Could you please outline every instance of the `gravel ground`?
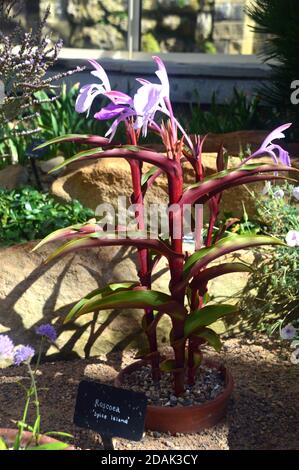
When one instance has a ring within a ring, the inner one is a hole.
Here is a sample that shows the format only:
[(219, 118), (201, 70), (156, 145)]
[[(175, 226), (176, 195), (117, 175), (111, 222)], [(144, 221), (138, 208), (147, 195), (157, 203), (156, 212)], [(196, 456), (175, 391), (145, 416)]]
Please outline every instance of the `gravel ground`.
[(173, 394), (172, 381), (173, 383), (171, 374), (163, 374), (160, 381), (156, 383), (152, 380), (151, 373), (151, 368), (148, 366), (144, 366), (139, 370), (134, 372), (126, 376), (124, 382), (123, 387), (139, 392), (144, 392), (148, 398), (148, 404), (153, 405), (172, 407), (175, 406), (187, 406), (198, 405), (213, 399), (217, 397), (224, 388), (224, 383), (223, 374), (219, 371), (203, 366), (198, 369), (199, 374), (197, 375), (194, 386), (187, 386), (184, 394), (178, 398)]
[[(253, 339), (229, 339), (225, 343), (222, 359), (229, 367), (235, 380), (235, 388), (226, 420), (215, 427), (197, 434), (172, 436), (156, 433), (146, 433), (142, 441), (135, 443), (116, 439), (116, 449), (192, 450), (263, 449), (299, 449), (299, 367), (289, 363), (289, 351), (281, 347), (280, 343), (275, 343), (262, 336), (257, 336)], [(133, 352), (112, 354), (107, 357), (88, 360), (79, 360), (68, 362), (44, 363), (40, 368), (38, 377), (42, 415), (42, 429), (69, 432), (75, 436), (75, 445), (84, 449), (101, 449), (101, 439), (94, 433), (75, 427), (72, 423), (77, 387), (80, 380), (88, 378), (110, 384), (120, 367), (133, 361)], [(18, 381), (26, 383), (26, 369), (22, 366), (4, 370), (0, 380), (0, 427), (13, 427), (13, 420), (20, 417), (24, 400), (23, 390), (15, 384)], [(219, 356), (207, 350), (208, 356), (220, 360)]]

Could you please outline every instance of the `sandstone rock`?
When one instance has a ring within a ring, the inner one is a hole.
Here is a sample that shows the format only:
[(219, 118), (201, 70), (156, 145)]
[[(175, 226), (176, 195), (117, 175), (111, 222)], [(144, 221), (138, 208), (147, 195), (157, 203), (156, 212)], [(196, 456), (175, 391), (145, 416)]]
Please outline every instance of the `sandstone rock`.
[(26, 168), (18, 164), (14, 165), (10, 165), (6, 167), (0, 171), (0, 189), (6, 189), (10, 190), (26, 185), (28, 182), (29, 176), (28, 172)]
[[(130, 347), (144, 348), (145, 341), (140, 325), (142, 311), (134, 310), (117, 310), (100, 312), (100, 314), (88, 314), (64, 326), (63, 320), (73, 304), (92, 290), (107, 283), (125, 280), (137, 280), (136, 265), (136, 254), (132, 249), (112, 247), (90, 250), (67, 256), (58, 262), (47, 265), (41, 264), (56, 245), (46, 246), (35, 252), (30, 252), (36, 242), (0, 249), (0, 333), (8, 333), (16, 343), (37, 345), (38, 340), (33, 330), (38, 324), (51, 322), (56, 325), (59, 336), (55, 346), (49, 346), (47, 352), (49, 356), (64, 358), (97, 356), (117, 350), (123, 350)], [(248, 276), (245, 272), (223, 276), (210, 282), (210, 294), (213, 302), (236, 303), (234, 297), (245, 287)], [(169, 276), (166, 259), (162, 258), (154, 274), (153, 289), (168, 293)], [(171, 326), (168, 317), (164, 316), (158, 326), (159, 343), (166, 343)], [(252, 262), (251, 252), (243, 251), (237, 255), (247, 262)], [(218, 322), (212, 326), (219, 332), (225, 331), (224, 322)], [(233, 255), (225, 257), (222, 261), (232, 261)]]
[(55, 168), (59, 165), (63, 163), (65, 159), (61, 156), (58, 156), (56, 157), (46, 161), (40, 161), (39, 160), (38, 165), (42, 172), (47, 174), (49, 172)]
[[(53, 246), (47, 246), (36, 253), (30, 253), (36, 242), (0, 249), (1, 270), (0, 275), (0, 333), (8, 332), (17, 343), (37, 345), (37, 339), (33, 329), (39, 324), (50, 322), (56, 324), (59, 334), (56, 346), (49, 347), (48, 354), (64, 357), (85, 357), (103, 354), (115, 349), (124, 349), (129, 346), (144, 346), (144, 338), (141, 333), (140, 321), (143, 313), (136, 310), (100, 312), (96, 321), (94, 314), (89, 314), (68, 325), (62, 325), (63, 319), (73, 304), (90, 291), (109, 282), (137, 279), (136, 267), (136, 258), (131, 249), (114, 247), (92, 250), (69, 256), (55, 264), (43, 265), (43, 260), (53, 250)], [(169, 329), (169, 323), (166, 319), (159, 324), (159, 337), (163, 342)]]
[[(131, 182), (130, 171), (128, 163), (121, 159), (105, 159), (80, 167), (76, 166), (54, 181), (51, 191), (58, 198), (65, 201), (69, 201), (72, 199), (78, 199), (82, 204), (95, 210), (97, 206), (103, 203), (111, 203), (116, 209), (118, 202), (118, 195), (126, 196), (129, 205), (129, 199), (132, 191)], [(254, 202), (250, 193), (245, 187), (241, 186), (224, 192), (221, 209), (222, 213), (230, 213), (236, 217), (241, 217), (243, 214), (243, 203), (250, 218), (255, 215)], [(167, 203), (167, 182), (165, 176), (160, 176), (147, 194), (146, 199), (146, 204), (155, 204)], [(203, 159), (207, 174), (210, 175), (216, 171), (216, 154), (212, 153), (203, 155)], [(193, 177), (193, 170), (189, 167), (185, 165), (185, 180), (186, 184), (191, 184), (194, 182)], [(260, 192), (263, 188), (263, 184), (255, 184), (250, 186), (250, 189)], [(236, 166), (241, 161), (237, 158), (231, 157), (230, 162), (231, 166)], [(205, 218), (204, 221), (207, 222), (207, 214), (206, 210), (204, 214)], [(145, 170), (151, 167), (149, 165), (145, 165)]]

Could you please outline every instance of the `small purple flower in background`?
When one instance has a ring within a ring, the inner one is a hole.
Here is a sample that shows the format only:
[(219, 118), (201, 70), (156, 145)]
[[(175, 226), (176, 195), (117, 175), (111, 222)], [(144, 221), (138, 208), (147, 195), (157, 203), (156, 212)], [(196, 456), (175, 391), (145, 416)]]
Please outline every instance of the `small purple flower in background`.
[(0, 335), (0, 368), (5, 368), (13, 364), (14, 356), (14, 345), (12, 341), (9, 337), (8, 335)]
[(294, 247), (299, 246), (299, 231), (295, 230), (290, 230), (286, 236), (286, 242), (289, 247)]
[(274, 198), (278, 199), (282, 199), (284, 196), (284, 191), (281, 189), (276, 190), (273, 194)]
[(281, 338), (285, 340), (289, 340), (293, 339), (296, 335), (296, 331), (295, 327), (291, 324), (289, 324), (282, 328), (280, 334)]
[(15, 365), (19, 365), (23, 363), (29, 363), (32, 358), (35, 354), (35, 350), (30, 346), (26, 346), (20, 345), (15, 349), (14, 356), (14, 361)]
[(54, 343), (57, 338), (57, 334), (55, 329), (52, 325), (48, 324), (43, 324), (36, 328), (36, 334), (45, 337), (50, 341)]
[[(272, 143), (273, 140), (285, 138), (285, 134), (283, 132), (291, 127), (292, 123), (287, 123), (277, 128), (270, 133), (263, 142), (260, 148), (244, 161), (242, 163), (249, 161), (251, 158), (260, 157), (265, 154), (267, 154), (271, 156), (275, 163), (279, 163), (285, 166), (291, 166), (291, 163), (289, 153), (280, 146)], [(277, 153), (276, 155), (275, 150)]]
[(296, 186), (293, 190), (293, 197), (297, 200), (299, 201), (299, 185), (297, 188)]

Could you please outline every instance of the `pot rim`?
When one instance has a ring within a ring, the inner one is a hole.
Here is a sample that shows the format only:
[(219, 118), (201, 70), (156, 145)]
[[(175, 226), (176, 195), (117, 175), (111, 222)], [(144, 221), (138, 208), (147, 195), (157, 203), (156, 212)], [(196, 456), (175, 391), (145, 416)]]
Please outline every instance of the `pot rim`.
[[(208, 410), (216, 406), (228, 400), (233, 391), (234, 385), (234, 381), (232, 376), (228, 368), (216, 361), (210, 359), (206, 359), (203, 361), (203, 365), (207, 365), (213, 368), (220, 370), (224, 374), (225, 386), (224, 390), (215, 398), (204, 403), (195, 405), (178, 407), (179, 406), (169, 407), (158, 405), (148, 405), (147, 407), (151, 409), (152, 411), (159, 412), (163, 410), (163, 413), (167, 412), (171, 413), (175, 411), (177, 413), (183, 413), (187, 410), (192, 410), (196, 411), (197, 409), (204, 410)], [(114, 385), (121, 388), (123, 385), (123, 379), (125, 375), (130, 374), (134, 371), (139, 368), (143, 365), (148, 365), (148, 361), (143, 360), (135, 361), (127, 366), (119, 372), (114, 381)]]

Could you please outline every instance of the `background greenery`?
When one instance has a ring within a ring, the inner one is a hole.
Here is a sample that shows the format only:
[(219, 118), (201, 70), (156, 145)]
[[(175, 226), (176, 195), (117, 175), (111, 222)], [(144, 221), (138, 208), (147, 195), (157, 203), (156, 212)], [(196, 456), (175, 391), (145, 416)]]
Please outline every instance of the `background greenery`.
[(42, 238), (54, 230), (65, 227), (72, 224), (81, 223), (86, 221), (94, 216), (94, 212), (92, 210), (85, 208), (77, 201), (63, 204), (59, 203), (47, 193), (42, 193), (31, 187), (23, 187), (25, 188), (9, 191), (0, 189), (0, 245), (5, 246), (36, 239)]

